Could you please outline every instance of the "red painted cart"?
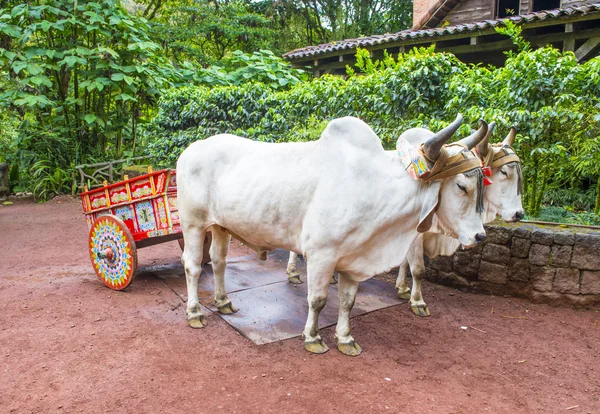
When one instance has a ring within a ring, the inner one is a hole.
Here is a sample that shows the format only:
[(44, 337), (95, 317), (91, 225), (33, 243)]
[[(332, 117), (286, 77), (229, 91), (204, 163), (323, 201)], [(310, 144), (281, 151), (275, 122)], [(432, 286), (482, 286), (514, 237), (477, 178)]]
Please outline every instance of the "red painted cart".
[[(153, 172), (150, 166), (147, 174), (132, 179), (124, 175), (124, 180), (110, 185), (105, 181), (103, 186), (89, 191), (86, 187), (80, 195), (89, 230), (89, 249), (92, 265), (99, 279), (108, 287), (115, 290), (121, 290), (130, 285), (135, 276), (137, 265), (137, 249), (148, 246), (177, 239), (183, 249), (183, 242), (177, 205), (176, 171), (167, 169)], [(210, 233), (207, 233), (204, 248), (204, 263), (210, 261), (208, 250), (210, 243)]]

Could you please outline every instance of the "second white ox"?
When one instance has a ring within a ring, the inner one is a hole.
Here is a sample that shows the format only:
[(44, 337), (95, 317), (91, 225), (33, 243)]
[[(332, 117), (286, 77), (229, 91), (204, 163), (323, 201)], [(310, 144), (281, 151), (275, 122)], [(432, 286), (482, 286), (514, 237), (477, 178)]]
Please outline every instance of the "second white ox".
[(227, 250), (231, 235), (241, 240), (261, 254), (279, 247), (303, 254), (307, 259), (307, 272), (309, 313), (303, 334), (306, 350), (315, 353), (325, 353), (328, 348), (319, 335), (318, 317), (326, 302), (331, 273), (339, 271), (339, 312), (336, 334), (338, 350), (348, 355), (358, 355), (362, 350), (350, 334), (349, 320), (359, 283), (401, 264), (418, 233), (429, 229), (434, 211), (440, 221), (467, 247), (475, 246), (485, 238), (481, 215), (477, 208), (478, 192), (482, 175), (474, 154), (459, 146), (443, 146), (463, 121), (460, 116), (450, 126), (428, 138), (422, 147), (425, 155), (443, 169), (445, 163), (458, 159), (471, 170), (426, 183), (414, 181), (405, 170), (399, 158), (387, 156), (378, 137), (368, 125), (356, 118), (348, 117), (331, 121), (317, 142), (274, 144), (257, 142), (227, 134), (219, 135), (194, 143), (183, 152), (177, 163), (179, 210), (185, 246), (182, 258), (187, 280), (187, 320), (190, 327), (201, 328), (206, 322), (198, 300), (198, 280), (201, 270), (204, 235), (210, 228), (213, 239), (210, 251), (215, 279), (215, 303), (221, 313), (236, 312), (226, 293), (224, 283)]
[[(519, 159), (512, 149), (516, 135), (516, 128), (512, 127), (505, 140), (496, 145), (491, 145), (489, 141), (495, 125), (492, 121), (489, 126), (487, 135), (477, 146), (477, 152), (485, 166), (491, 169), (491, 185), (486, 187), (484, 194), (484, 224), (491, 222), (499, 215), (508, 222), (520, 221), (524, 216), (522, 204), (522, 173)], [(405, 261), (400, 266), (396, 286), (400, 299), (410, 299), (411, 310), (418, 316), (430, 316), (430, 312), (422, 296), (422, 280), (425, 273), (424, 254), (431, 259), (437, 256), (450, 256), (460, 247), (460, 242), (435, 219), (430, 231), (418, 235), (411, 247)], [(412, 289), (408, 289), (407, 282), (409, 268), (413, 279)]]

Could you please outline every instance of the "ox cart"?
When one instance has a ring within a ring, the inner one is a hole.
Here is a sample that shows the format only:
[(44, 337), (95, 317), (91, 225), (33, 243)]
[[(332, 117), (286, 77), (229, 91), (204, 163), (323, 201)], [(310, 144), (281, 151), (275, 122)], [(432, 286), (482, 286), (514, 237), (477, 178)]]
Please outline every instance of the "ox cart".
[[(176, 171), (168, 169), (154, 171), (149, 166), (147, 174), (132, 178), (125, 175), (122, 181), (110, 184), (105, 181), (103, 186), (89, 190), (86, 186), (80, 195), (89, 230), (88, 246), (92, 265), (99, 279), (108, 287), (115, 290), (122, 290), (129, 286), (135, 277), (137, 266), (137, 249), (177, 239), (183, 249), (183, 236), (181, 231), (177, 203), (177, 190)], [(204, 248), (204, 263), (211, 261), (208, 252), (211, 233), (207, 232)]]

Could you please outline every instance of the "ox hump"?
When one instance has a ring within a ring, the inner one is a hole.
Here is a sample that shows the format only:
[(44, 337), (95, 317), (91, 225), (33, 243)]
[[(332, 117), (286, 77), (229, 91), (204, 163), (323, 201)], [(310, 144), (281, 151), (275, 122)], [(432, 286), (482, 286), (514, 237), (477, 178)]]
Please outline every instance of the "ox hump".
[(366, 123), (359, 119), (354, 117), (344, 117), (330, 121), (321, 136), (321, 141), (336, 144), (349, 144), (368, 151), (378, 152), (382, 152), (383, 148), (380, 139), (370, 127)]

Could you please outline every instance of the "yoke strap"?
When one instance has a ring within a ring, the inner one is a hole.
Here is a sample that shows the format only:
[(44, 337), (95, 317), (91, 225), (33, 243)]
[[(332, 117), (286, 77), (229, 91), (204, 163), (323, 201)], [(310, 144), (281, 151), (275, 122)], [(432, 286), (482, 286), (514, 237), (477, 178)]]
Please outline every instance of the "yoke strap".
[[(482, 167), (481, 161), (477, 155), (472, 150), (468, 150), (463, 144), (451, 144), (447, 146), (460, 146), (464, 150), (450, 157), (448, 154), (446, 145), (440, 149), (440, 155), (430, 172), (425, 176), (421, 176), (421, 181), (426, 182), (446, 178), (478, 168)], [(421, 145), (421, 150), (424, 155), (422, 146)]]

